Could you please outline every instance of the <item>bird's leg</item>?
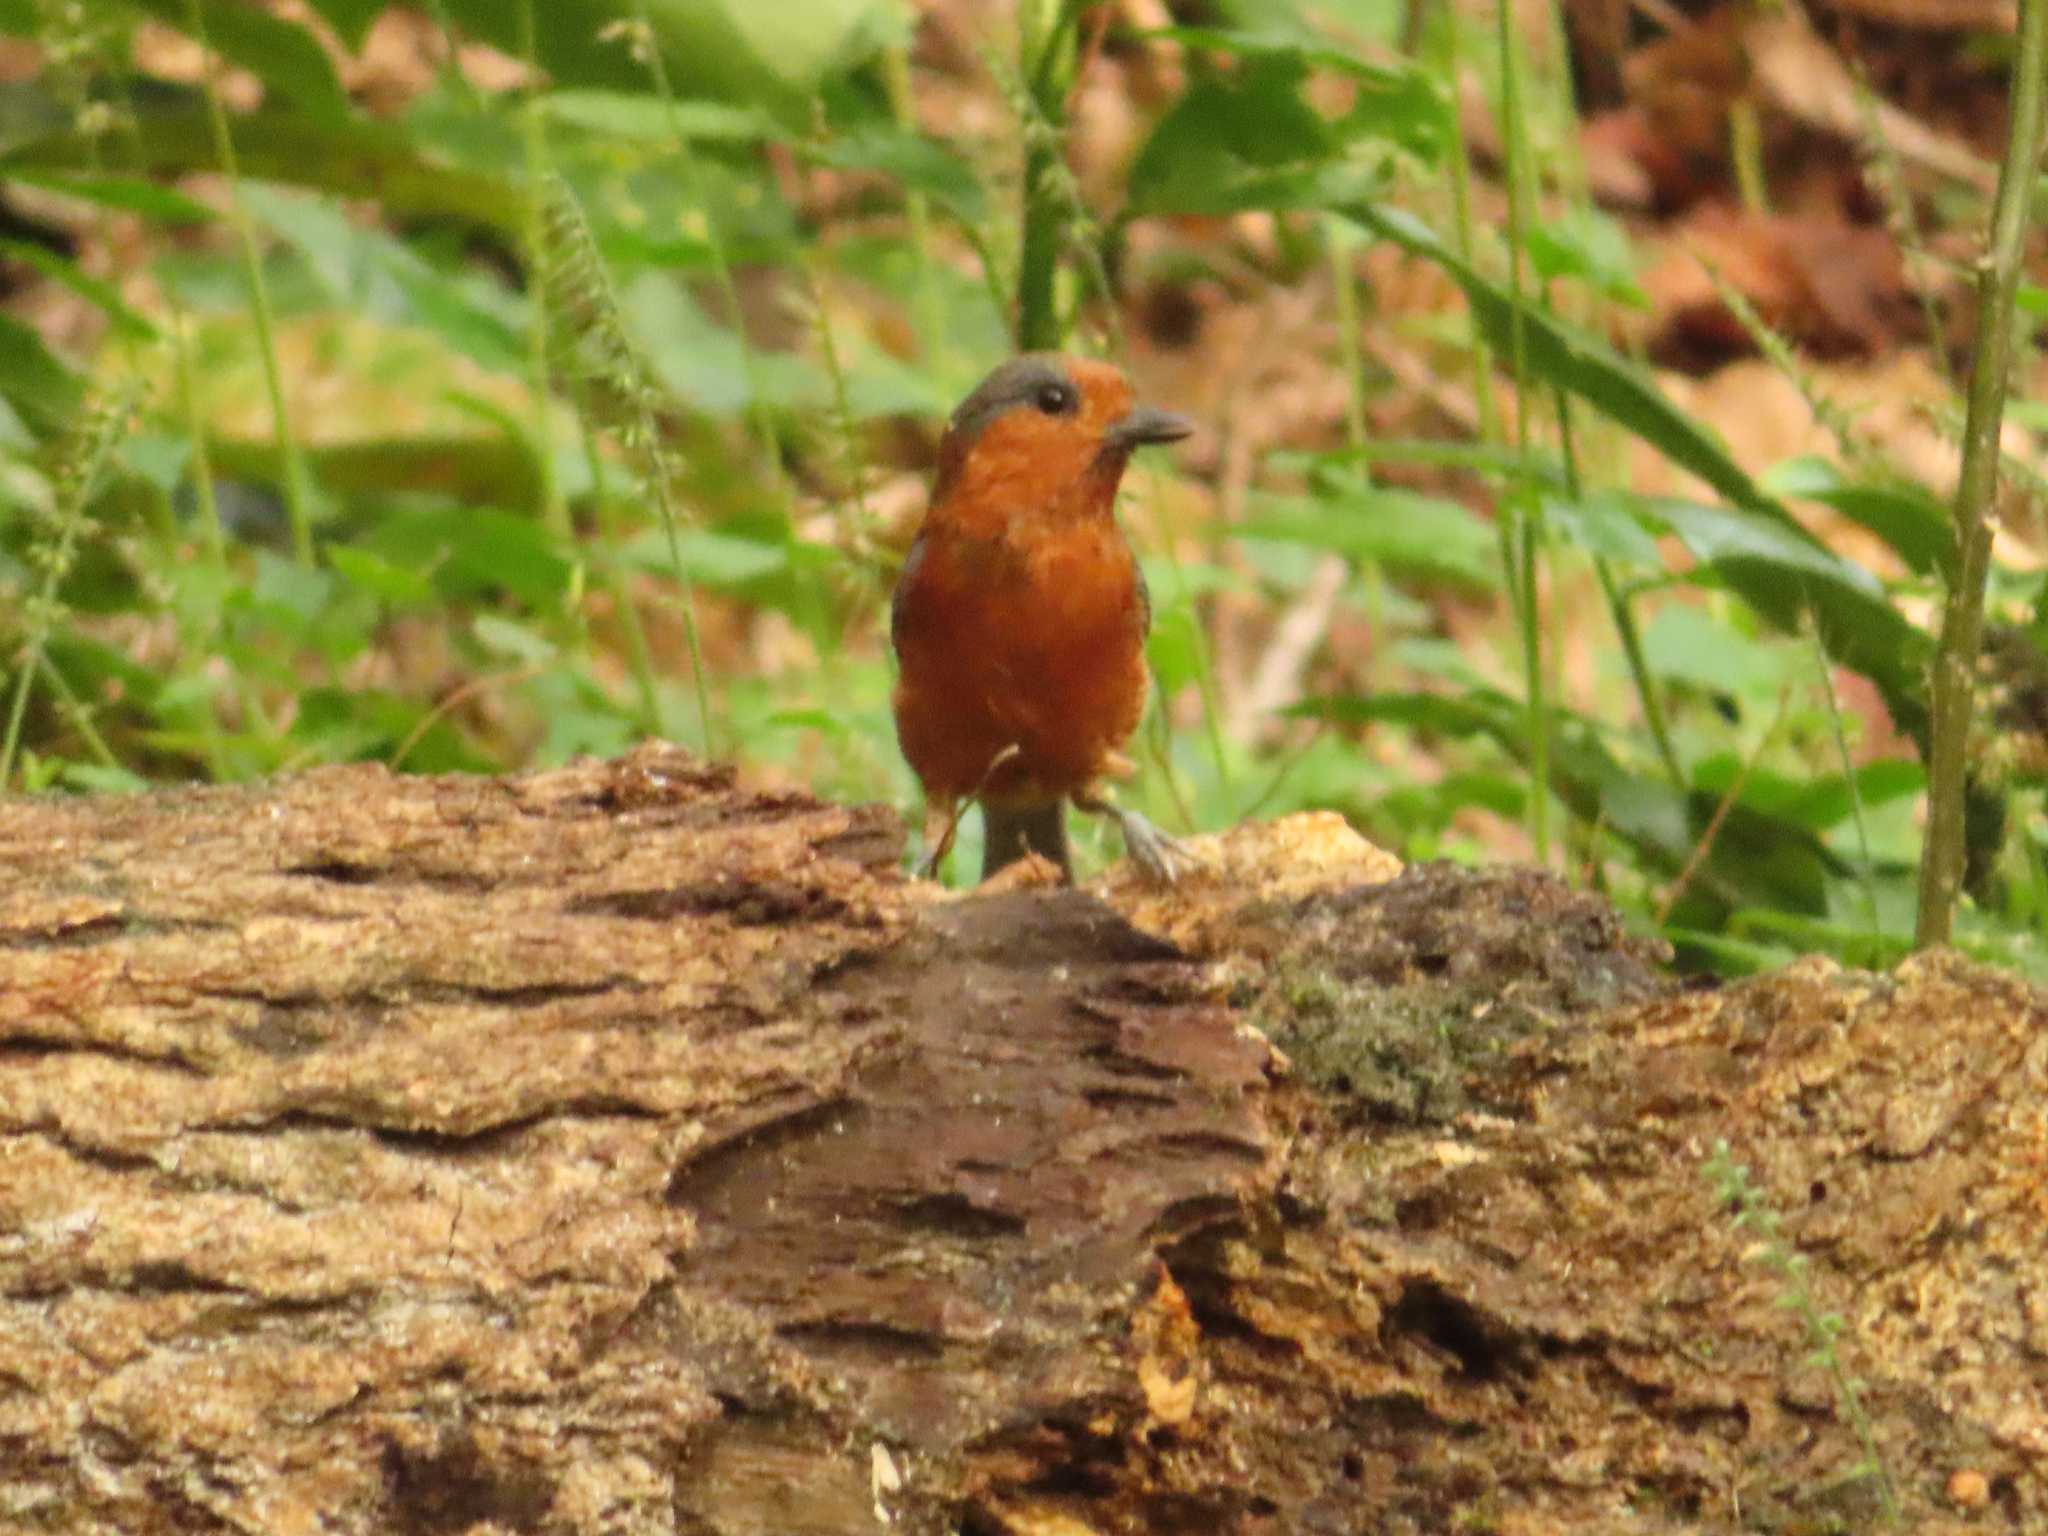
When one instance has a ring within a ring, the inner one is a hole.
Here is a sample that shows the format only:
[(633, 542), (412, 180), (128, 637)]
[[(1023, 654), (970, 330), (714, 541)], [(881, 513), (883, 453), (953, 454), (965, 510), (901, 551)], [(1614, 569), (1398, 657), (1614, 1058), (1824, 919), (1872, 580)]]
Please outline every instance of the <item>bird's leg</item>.
[(924, 836), (927, 853), (917, 869), (921, 878), (936, 878), (939, 867), (951, 849), (966, 809), (978, 800), (996, 771), (1021, 753), (1021, 747), (1013, 742), (998, 751), (990, 761), (974, 791), (962, 801), (949, 798), (928, 800)]
[(1122, 833), (1128, 854), (1146, 877), (1155, 884), (1166, 885), (1173, 884), (1186, 869), (1200, 861), (1186, 845), (1165, 833), (1140, 813), (1117, 806), (1098, 790), (1090, 788), (1076, 792), (1070, 797), (1076, 808), (1089, 813), (1107, 816), (1116, 821)]

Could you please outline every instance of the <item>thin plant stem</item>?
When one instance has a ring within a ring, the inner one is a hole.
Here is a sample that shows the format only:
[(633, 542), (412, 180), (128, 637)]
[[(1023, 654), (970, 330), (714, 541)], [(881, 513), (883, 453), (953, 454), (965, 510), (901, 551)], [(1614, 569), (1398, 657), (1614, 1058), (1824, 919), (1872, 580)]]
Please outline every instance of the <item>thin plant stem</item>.
[(1754, 752), (1742, 762), (1711, 816), (1707, 825), (1680, 872), (1659, 903), (1654, 920), (1660, 929), (1666, 924), (1677, 904), (1707, 862), (1727, 816), (1739, 800), (1755, 767), (1774, 744), (1787, 716), (1789, 692), (1781, 692), (1775, 713)]
[[(1508, 162), (1505, 180), (1508, 200), (1509, 285), (1512, 299), (1511, 360), (1516, 389), (1516, 439), (1519, 452), (1526, 457), (1530, 442), (1530, 405), (1524, 317), (1527, 292), (1524, 269), (1532, 174), (1524, 113), (1520, 45), (1514, 31), (1511, 0), (1495, 0), (1501, 75), (1500, 115)], [(1521, 593), (1519, 624), (1525, 691), (1525, 709), (1533, 790), (1530, 800), (1530, 834), (1537, 862), (1549, 862), (1549, 728), (1536, 557), (1541, 540), (1541, 513), (1532, 507), (1516, 509), (1519, 537), (1513, 540), (1510, 580)]]
[(1055, 165), (1061, 153), (1066, 93), (1070, 82), (1069, 22), (1073, 9), (1062, 0), (1025, 0), (1018, 13), (1020, 82), (1024, 148), (1022, 220), (1016, 305), (1016, 337), (1020, 351), (1052, 350), (1061, 345), (1061, 330), (1055, 301), (1058, 261), (1068, 209), (1052, 184)]
[[(1674, 788), (1683, 794), (1687, 787), (1684, 769), (1671, 739), (1657, 690), (1649, 669), (1634, 615), (1606, 556), (1597, 553), (1592, 557), (1594, 570), (1620, 640), (1647, 728)], [(1561, 387), (1555, 394), (1567, 494), (1575, 503), (1584, 497), (1570, 397)]]
[(123, 766), (91, 721), (90, 712), (63, 676), (48, 652), (44, 650), (40, 656), (40, 665), (53, 693), (57, 696), (70, 722), (84, 740), (89, 751), (105, 767), (118, 769)]
[(640, 727), (643, 732), (659, 735), (663, 730), (658, 686), (651, 654), (640, 612), (616, 555), (623, 541), (623, 532), (610, 488), (605, 464), (596, 434), (587, 417), (578, 412), (576, 416), (581, 443), (591, 481), (591, 494), (599, 527), (609, 557), (604, 560), (604, 579), (612, 594), (626, 642), (629, 664), (639, 698)]
[(87, 525), (86, 509), (94, 489), (130, 419), (138, 383), (131, 381), (123, 394), (86, 397), (56, 454), (51, 509), (31, 555), (42, 576), (36, 591), (22, 606), (25, 633), (4, 733), (0, 735), (0, 789), (9, 781), (19, 748), (33, 679), (43, 669), (44, 653), (60, 612), (59, 592), (75, 561), (78, 543)]
[[(543, 522), (567, 551), (573, 548), (574, 532), (551, 452), (548, 292), (544, 281), (528, 284), (528, 365), (532, 412), (531, 429), (540, 479)], [(519, 114), (528, 193), (525, 206), (524, 233), (530, 270), (540, 273), (545, 267), (546, 213), (542, 191), (551, 168), (538, 92), (529, 92)], [(520, 15), (522, 53), (529, 70), (537, 73), (537, 46), (533, 0), (522, 0)], [(581, 639), (581, 626), (575, 613), (564, 614)]]
[(1806, 626), (1809, 645), (1827, 707), (1833, 742), (1844, 777), (1858, 841), (1860, 882), (1864, 893), (1869, 932), (1874, 939), (1880, 935), (1880, 917), (1871, 844), (1860, 787), (1851, 754), (1830, 661), (1816, 629), (1810, 623)]
[(1923, 947), (1949, 942), (1966, 862), (1968, 746), (1974, 703), (1973, 683), (1980, 642), (1992, 540), (1989, 511), (1999, 472), (1999, 439), (2009, 372), (2016, 291), (2042, 144), (2044, 95), (2048, 95), (2048, 0), (2021, 0), (2018, 39), (2012, 65), (2010, 122), (1987, 250), (1980, 262), (1979, 307), (1961, 464), (1954, 509), (1957, 575), (1948, 590), (1933, 671), (1927, 826), (1920, 873), (1916, 944)]
[(682, 553), (679, 530), (681, 515), (674, 486), (675, 472), (655, 408), (656, 393), (643, 360), (629, 337), (597, 245), (579, 201), (561, 176), (550, 173), (541, 192), (547, 208), (545, 282), (556, 291), (558, 310), (572, 320), (573, 341), (595, 353), (592, 382), (618, 418), (613, 427), (643, 471), (667, 545), (670, 563), (682, 595), (681, 610), (705, 753), (714, 754), (713, 721), (696, 611), (695, 589)]
[[(1452, 222), (1454, 250), (1467, 266), (1475, 266), (1476, 255), (1469, 152), (1462, 133), (1452, 133), (1450, 137), (1449, 169), (1453, 208)], [(1491, 347), (1475, 325), (1472, 335), (1471, 352), (1474, 394), (1482, 442), (1496, 446), (1504, 441), (1499, 408), (1493, 385)], [(1455, 80), (1461, 77), (1463, 66), (1461, 40), (1464, 26), (1457, 8), (1446, 0), (1442, 29), (1445, 40), (1445, 56), (1441, 67), (1446, 78)], [(1504, 566), (1508, 563), (1503, 545)]]
[(217, 62), (205, 29), (203, 10), (198, 0), (187, 0), (186, 13), (202, 55), (202, 86), (215, 153), (229, 189), (229, 211), (241, 251), (276, 442), (284, 470), (284, 492), (296, 560), (307, 567), (313, 563), (311, 489), (307, 471), (292, 425), (283, 384), (274, 320), (252, 220), (242, 200), (238, 160), (217, 79)]
[(1735, 173), (1737, 188), (1744, 210), (1762, 216), (1770, 210), (1763, 164), (1761, 120), (1755, 98), (1747, 93), (1737, 97), (1729, 106), (1730, 161)]
[[(1363, 362), (1359, 339), (1361, 320), (1351, 256), (1356, 243), (1348, 235), (1352, 227), (1332, 215), (1323, 222), (1337, 315), (1340, 358), (1347, 382), (1346, 434), (1349, 448), (1362, 455), (1367, 440)], [(1383, 655), (1384, 582), (1382, 568), (1377, 559), (1360, 561), (1360, 574), (1365, 584), (1368, 673), (1365, 680), (1369, 687)]]

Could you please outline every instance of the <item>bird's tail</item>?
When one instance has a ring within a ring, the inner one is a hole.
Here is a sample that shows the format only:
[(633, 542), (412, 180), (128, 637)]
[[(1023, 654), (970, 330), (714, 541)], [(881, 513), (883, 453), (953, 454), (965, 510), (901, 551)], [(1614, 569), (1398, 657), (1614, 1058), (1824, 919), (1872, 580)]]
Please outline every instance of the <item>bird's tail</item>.
[(984, 805), (985, 840), (982, 879), (987, 879), (1028, 853), (1036, 853), (1056, 864), (1065, 883), (1073, 879), (1063, 802), (1057, 798), (1048, 802), (1006, 806)]

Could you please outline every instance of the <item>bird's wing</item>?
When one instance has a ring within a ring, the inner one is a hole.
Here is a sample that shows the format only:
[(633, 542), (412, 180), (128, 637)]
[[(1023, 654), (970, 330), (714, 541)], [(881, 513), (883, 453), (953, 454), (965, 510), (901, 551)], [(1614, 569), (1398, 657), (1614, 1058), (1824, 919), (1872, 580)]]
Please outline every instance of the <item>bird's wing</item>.
[(912, 542), (900, 571), (893, 595), (891, 607), (891, 632), (892, 646), (900, 650), (906, 623), (907, 598), (925, 559), (927, 547), (926, 535), (921, 531)]

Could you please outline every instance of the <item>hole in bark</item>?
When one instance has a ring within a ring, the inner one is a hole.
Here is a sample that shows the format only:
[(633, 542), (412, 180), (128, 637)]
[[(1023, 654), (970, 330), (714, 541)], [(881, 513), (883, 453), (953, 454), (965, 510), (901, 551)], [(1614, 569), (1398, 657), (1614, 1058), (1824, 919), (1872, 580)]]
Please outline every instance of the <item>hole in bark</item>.
[(1496, 1380), (1508, 1362), (1506, 1353), (1488, 1332), (1481, 1314), (1471, 1304), (1426, 1281), (1409, 1282), (1387, 1320), (1394, 1329), (1415, 1335), (1458, 1359), (1461, 1374), (1475, 1380)]
[(1026, 1225), (1023, 1219), (1011, 1213), (976, 1204), (964, 1195), (953, 1193), (928, 1195), (894, 1204), (891, 1212), (900, 1223), (940, 1234), (973, 1239), (985, 1239), (1022, 1233)]
[(384, 1528), (413, 1536), (450, 1536), (487, 1521), (512, 1530), (536, 1529), (554, 1502), (555, 1489), (552, 1481), (530, 1466), (494, 1466), (483, 1457), (470, 1434), (461, 1431), (431, 1450), (409, 1451), (395, 1442), (386, 1443), (381, 1461), (391, 1523)]

